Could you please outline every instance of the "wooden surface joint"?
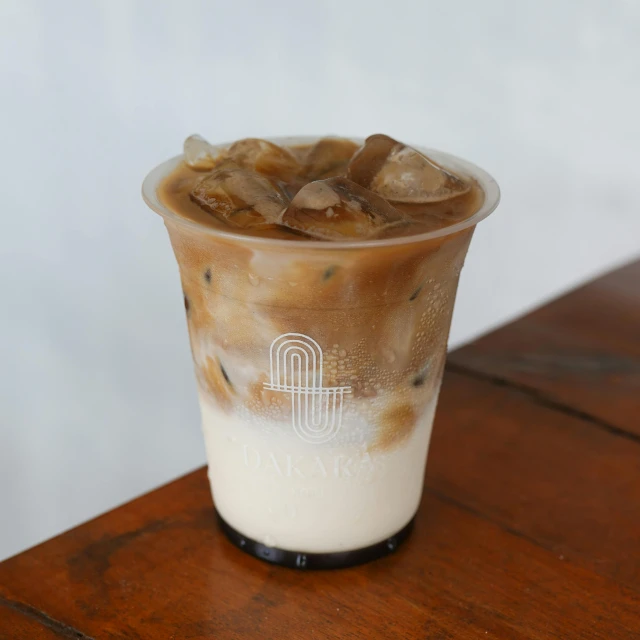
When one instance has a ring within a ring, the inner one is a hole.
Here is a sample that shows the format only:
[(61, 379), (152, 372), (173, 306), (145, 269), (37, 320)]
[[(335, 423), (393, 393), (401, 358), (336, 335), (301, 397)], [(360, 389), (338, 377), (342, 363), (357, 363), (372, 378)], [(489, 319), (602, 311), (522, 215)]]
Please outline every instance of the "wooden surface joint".
[(519, 392), (527, 396), (538, 405), (564, 414), (583, 421), (617, 436), (622, 437), (640, 444), (640, 436), (609, 423), (596, 416), (550, 397), (543, 392), (529, 385), (514, 381), (504, 376), (482, 372), (454, 362), (448, 359), (445, 367), (446, 371), (468, 377)]
[(54, 632), (62, 638), (77, 640), (95, 640), (95, 639), (72, 627), (51, 617), (42, 611), (30, 605), (8, 599), (0, 595), (0, 605), (29, 618)]

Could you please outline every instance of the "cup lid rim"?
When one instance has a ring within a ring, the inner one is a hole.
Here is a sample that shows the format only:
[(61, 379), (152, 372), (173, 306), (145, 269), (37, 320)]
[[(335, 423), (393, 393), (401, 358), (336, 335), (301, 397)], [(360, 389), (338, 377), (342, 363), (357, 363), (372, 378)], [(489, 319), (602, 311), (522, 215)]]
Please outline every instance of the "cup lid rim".
[[(410, 145), (435, 160), (446, 168), (477, 181), (484, 193), (483, 205), (471, 216), (455, 224), (436, 230), (414, 235), (366, 240), (348, 240), (340, 241), (282, 239), (248, 235), (220, 229), (200, 223), (180, 215), (161, 202), (157, 192), (159, 184), (183, 161), (184, 155), (179, 154), (159, 164), (148, 173), (142, 184), (142, 196), (147, 206), (160, 215), (167, 221), (216, 237), (256, 247), (283, 247), (302, 246), (310, 250), (320, 249), (324, 250), (357, 249), (408, 245), (450, 235), (474, 226), (492, 213), (500, 202), (500, 191), (497, 183), (491, 175), (476, 165), (452, 154), (417, 145)], [(323, 136), (288, 136), (264, 138), (271, 142), (282, 145), (310, 144)], [(221, 150), (228, 148), (233, 142), (212, 145)], [(347, 138), (361, 145), (365, 140), (358, 138)]]

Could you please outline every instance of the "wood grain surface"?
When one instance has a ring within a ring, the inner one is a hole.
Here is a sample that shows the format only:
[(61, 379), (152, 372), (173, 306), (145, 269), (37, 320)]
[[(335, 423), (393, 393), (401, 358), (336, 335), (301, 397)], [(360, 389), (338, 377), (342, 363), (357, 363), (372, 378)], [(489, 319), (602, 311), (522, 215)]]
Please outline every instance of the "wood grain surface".
[(436, 419), (423, 498), (412, 537), (393, 556), (356, 568), (331, 572), (300, 572), (264, 564), (234, 548), (217, 529), (204, 469), (192, 473), (0, 564), (0, 638), (47, 640), (55, 638), (98, 639), (372, 638), (497, 639), (639, 639), (640, 627), (640, 262), (601, 278), (451, 354)]
[(516, 386), (535, 395), (557, 409), (574, 412), (602, 427), (626, 432), (640, 441), (640, 283), (640, 260), (605, 276), (450, 354), (450, 369), (477, 375), (498, 384), (507, 384), (512, 388)]

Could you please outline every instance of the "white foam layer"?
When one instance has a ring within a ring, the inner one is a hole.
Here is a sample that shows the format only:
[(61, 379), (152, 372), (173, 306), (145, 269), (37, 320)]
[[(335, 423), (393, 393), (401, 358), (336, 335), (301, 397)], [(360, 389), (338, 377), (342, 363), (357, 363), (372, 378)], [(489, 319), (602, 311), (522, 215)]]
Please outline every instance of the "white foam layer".
[[(407, 524), (416, 512), (421, 496), (425, 464), (436, 399), (408, 440), (389, 451), (366, 451), (360, 444), (337, 446), (310, 444), (297, 437), (289, 424), (269, 432), (220, 411), (202, 394), (200, 400), (211, 487), (216, 507), (223, 518), (241, 533), (267, 545), (301, 552), (335, 552), (365, 547), (393, 535)], [(345, 421), (342, 429), (349, 430), (349, 424)]]

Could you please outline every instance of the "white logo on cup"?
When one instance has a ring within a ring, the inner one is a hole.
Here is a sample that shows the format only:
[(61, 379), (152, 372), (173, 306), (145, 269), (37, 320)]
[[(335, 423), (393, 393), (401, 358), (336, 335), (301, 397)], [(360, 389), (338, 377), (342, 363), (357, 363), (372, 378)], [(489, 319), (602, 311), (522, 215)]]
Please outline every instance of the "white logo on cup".
[(291, 395), (292, 423), (294, 431), (302, 440), (314, 444), (324, 443), (335, 437), (342, 424), (343, 395), (351, 392), (351, 386), (331, 387), (323, 387), (323, 353), (319, 344), (307, 335), (296, 333), (285, 333), (276, 338), (272, 343), (270, 349), (270, 383), (264, 383), (264, 389), (285, 392)]

